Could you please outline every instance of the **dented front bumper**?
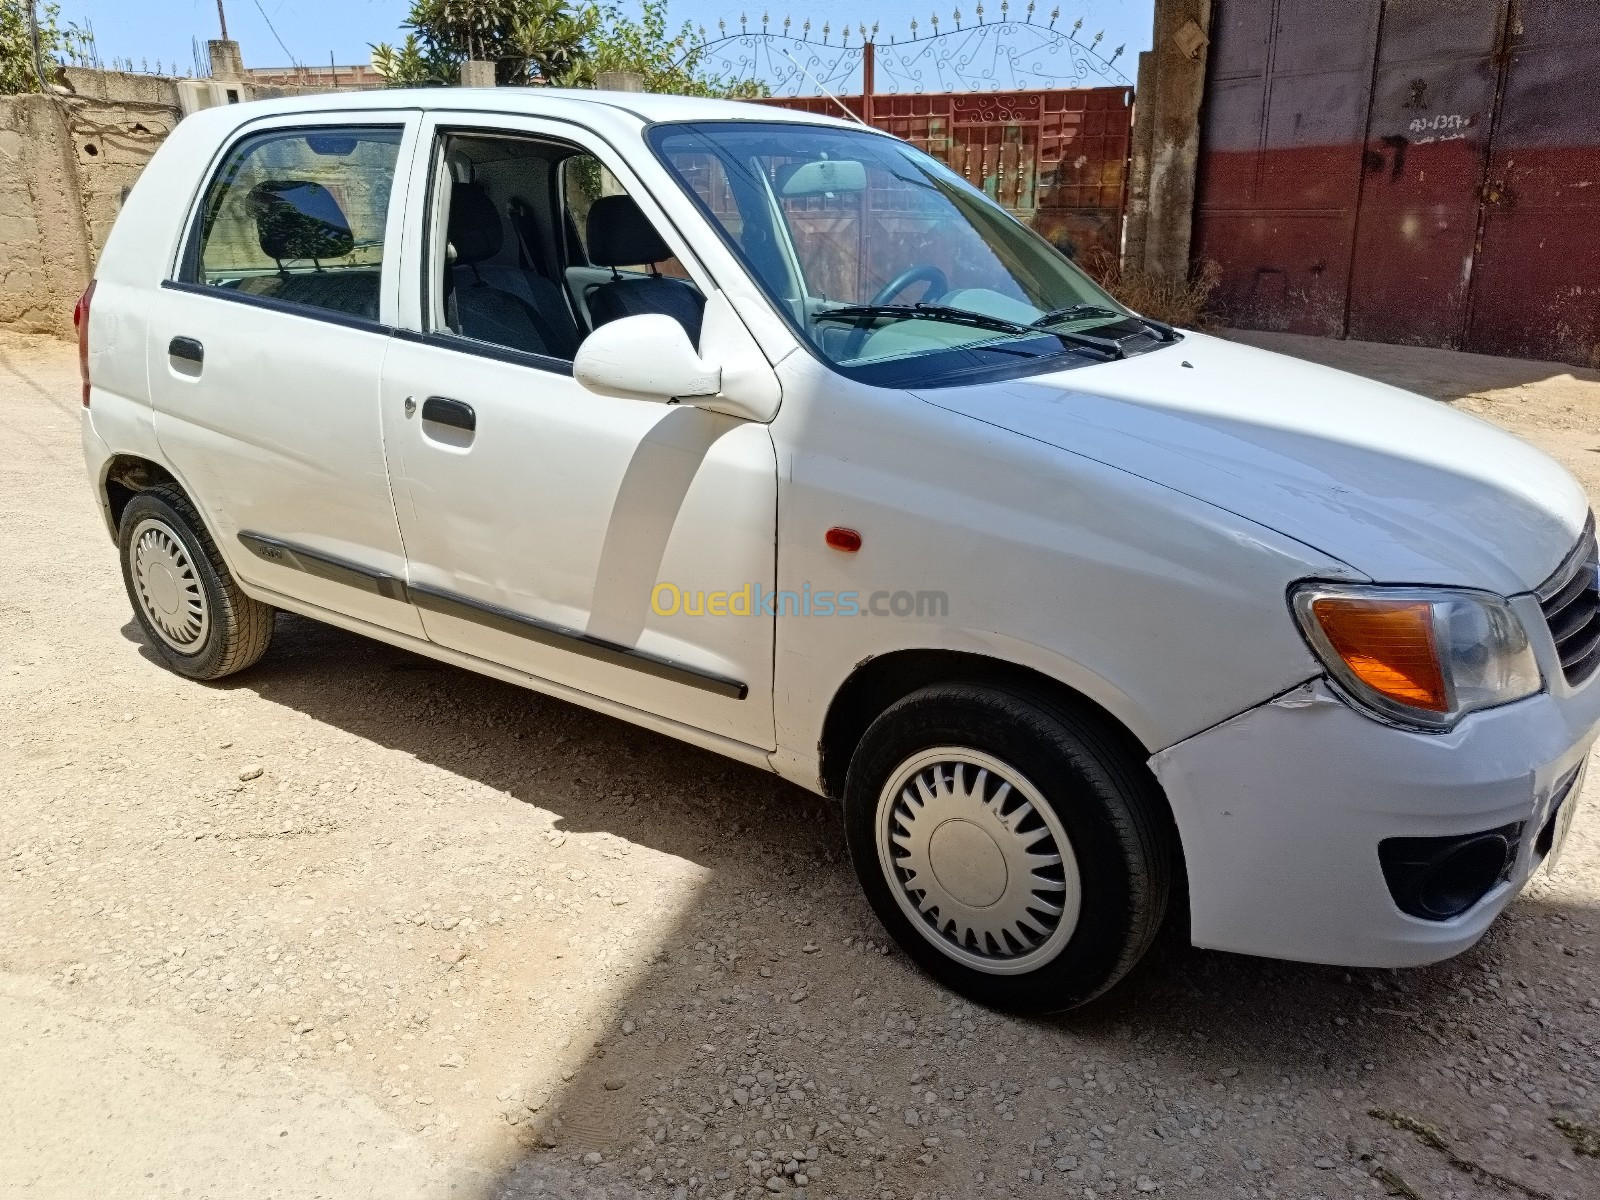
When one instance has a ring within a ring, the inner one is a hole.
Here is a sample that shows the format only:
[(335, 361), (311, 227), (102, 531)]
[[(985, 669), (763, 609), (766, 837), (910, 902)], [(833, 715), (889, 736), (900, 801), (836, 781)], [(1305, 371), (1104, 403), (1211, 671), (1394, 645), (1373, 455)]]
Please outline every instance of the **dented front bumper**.
[[(1600, 724), (1600, 686), (1540, 695), (1472, 715), (1447, 734), (1410, 732), (1379, 723), (1353, 710), (1318, 679), (1156, 754), (1149, 763), (1167, 792), (1181, 837), (1189, 876), (1192, 939), (1197, 946), (1295, 960), (1369, 967), (1418, 966), (1456, 954), (1475, 943), (1544, 859), (1539, 841), (1567, 784), (1586, 760)], [(1515, 823), (1522, 826), (1515, 859), (1502, 879), (1468, 910), (1448, 920), (1424, 919), (1401, 911), (1383, 875), (1378, 848), (1383, 839), (1471, 834)]]

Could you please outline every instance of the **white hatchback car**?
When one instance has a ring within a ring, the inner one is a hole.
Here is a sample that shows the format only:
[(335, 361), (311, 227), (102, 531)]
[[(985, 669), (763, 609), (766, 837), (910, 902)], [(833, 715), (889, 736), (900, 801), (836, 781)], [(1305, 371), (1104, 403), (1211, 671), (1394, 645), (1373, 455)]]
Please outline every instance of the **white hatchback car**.
[(79, 310), (87, 466), (149, 644), (175, 672), (211, 680), (259, 660), (282, 608), (542, 691), (704, 746), (843, 800), (850, 851), (872, 907), (905, 951), (946, 984), (984, 1003), (1020, 1010), (1064, 1009), (1103, 993), (1137, 961), (1172, 910), (1202, 947), (1357, 966), (1419, 965), (1468, 948), (1565, 836), (1600, 713), (1600, 600), (1587, 500), (1573, 478), (1538, 452), (1474, 419), (1402, 391), (1140, 318), (1102, 292), (1056, 250), (938, 162), (886, 134), (802, 113), (684, 98), (547, 91), (440, 90), (336, 95), (208, 110), (180, 123), (129, 196)]

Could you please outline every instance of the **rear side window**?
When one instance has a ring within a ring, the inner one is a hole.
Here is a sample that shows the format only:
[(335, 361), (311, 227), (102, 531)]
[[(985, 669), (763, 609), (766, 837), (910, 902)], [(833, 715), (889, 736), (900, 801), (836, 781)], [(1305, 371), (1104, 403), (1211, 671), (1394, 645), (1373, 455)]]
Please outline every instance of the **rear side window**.
[(247, 137), (232, 147), (207, 188), (181, 277), (187, 282), (371, 320), (377, 319), (386, 222), (402, 131), (400, 126), (359, 126), (270, 131)]

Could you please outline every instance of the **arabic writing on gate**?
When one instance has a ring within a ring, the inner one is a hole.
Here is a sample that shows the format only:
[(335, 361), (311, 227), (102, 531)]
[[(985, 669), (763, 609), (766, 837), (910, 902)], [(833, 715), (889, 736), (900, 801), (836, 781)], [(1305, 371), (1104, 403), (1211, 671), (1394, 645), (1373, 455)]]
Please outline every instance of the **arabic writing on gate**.
[(1477, 121), (1477, 114), (1465, 114), (1456, 113), (1414, 118), (1408, 123), (1408, 130), (1413, 134), (1459, 131), (1467, 129), (1475, 125)]

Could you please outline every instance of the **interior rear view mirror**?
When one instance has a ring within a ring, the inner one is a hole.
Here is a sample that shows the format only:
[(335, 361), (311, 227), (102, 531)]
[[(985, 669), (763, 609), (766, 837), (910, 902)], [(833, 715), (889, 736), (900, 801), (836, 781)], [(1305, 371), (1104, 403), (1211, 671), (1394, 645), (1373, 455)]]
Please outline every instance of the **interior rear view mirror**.
[(804, 163), (784, 165), (777, 170), (778, 193), (785, 199), (834, 193), (852, 193), (866, 191), (867, 179), (865, 165), (858, 160), (822, 159)]

